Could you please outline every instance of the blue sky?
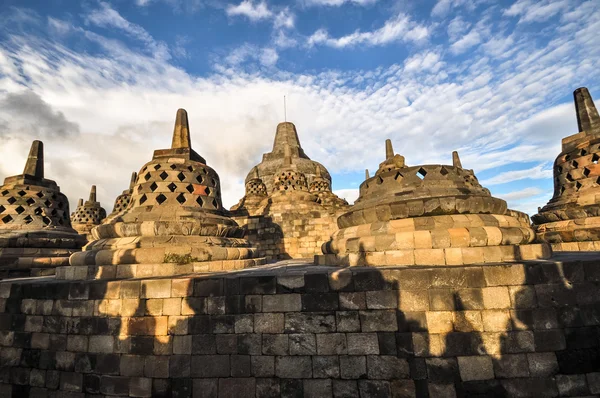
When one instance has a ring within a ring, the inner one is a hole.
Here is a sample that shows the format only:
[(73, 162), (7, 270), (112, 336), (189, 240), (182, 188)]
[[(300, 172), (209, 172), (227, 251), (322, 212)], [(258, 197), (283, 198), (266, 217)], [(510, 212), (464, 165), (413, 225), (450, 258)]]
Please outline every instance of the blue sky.
[(511, 207), (532, 213), (552, 195), (552, 162), (560, 150), (560, 139), (577, 131), (572, 99), (572, 90), (583, 85), (600, 98), (600, 43), (600, 1), (555, 0), (428, 0), (424, 1), (344, 0), (251, 1), (181, 0), (43, 0), (4, 0), (0, 5), (0, 178), (21, 172), (31, 139), (41, 139), (46, 143), (47, 175), (57, 181), (74, 205), (78, 197), (86, 197), (91, 184), (98, 185), (98, 197), (110, 212), (115, 196), (125, 189), (131, 173), (150, 159), (153, 149), (168, 147), (176, 108), (185, 107), (190, 115), (193, 146), (221, 176), (225, 205), (233, 205), (243, 194), (243, 177), (271, 146), (276, 124), (283, 119), (282, 96), (287, 95), (288, 119), (296, 124), (305, 152), (332, 172), (335, 190), (352, 201), (368, 167), (373, 172), (384, 157), (384, 139), (392, 138), (396, 152), (405, 155), (407, 164), (451, 163), (451, 150), (459, 150), (464, 168), (473, 168), (479, 180), (497, 196), (507, 199)]

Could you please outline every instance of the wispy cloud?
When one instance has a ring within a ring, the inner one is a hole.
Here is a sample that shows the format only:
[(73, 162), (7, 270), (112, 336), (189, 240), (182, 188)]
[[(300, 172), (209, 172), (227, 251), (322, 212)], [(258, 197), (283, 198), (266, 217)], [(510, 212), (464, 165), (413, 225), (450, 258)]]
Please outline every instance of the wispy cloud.
[(345, 4), (352, 4), (361, 6), (365, 6), (373, 4), (379, 0), (303, 0), (303, 4), (307, 6), (332, 6), (336, 7), (341, 6)]
[(529, 187), (521, 190), (515, 191), (510, 192), (502, 194), (498, 194), (497, 196), (507, 201), (516, 201), (529, 198), (535, 196), (545, 193), (540, 188), (534, 187)]
[(552, 168), (547, 164), (540, 164), (529, 169), (509, 171), (501, 173), (491, 178), (485, 180), (481, 182), (482, 185), (487, 186), (496, 185), (526, 179), (545, 179), (552, 178)]
[(263, 1), (256, 3), (251, 0), (243, 0), (240, 4), (236, 5), (229, 5), (226, 9), (227, 15), (232, 16), (243, 16), (249, 19), (254, 22), (262, 20), (267, 20), (273, 18), (273, 12), (268, 8), (267, 3)]
[(326, 29), (320, 29), (315, 32), (309, 37), (307, 42), (308, 46), (323, 45), (336, 48), (342, 48), (360, 45), (377, 46), (385, 45), (395, 41), (412, 42), (418, 42), (427, 39), (430, 33), (426, 26), (416, 23), (407, 14), (400, 14), (385, 22), (383, 26), (373, 31), (363, 32), (358, 30), (351, 34), (336, 38), (331, 37)]
[(514, 17), (519, 17), (519, 22), (523, 23), (530, 22), (542, 22), (568, 9), (571, 2), (568, 0), (518, 0), (507, 9), (504, 11), (504, 15)]

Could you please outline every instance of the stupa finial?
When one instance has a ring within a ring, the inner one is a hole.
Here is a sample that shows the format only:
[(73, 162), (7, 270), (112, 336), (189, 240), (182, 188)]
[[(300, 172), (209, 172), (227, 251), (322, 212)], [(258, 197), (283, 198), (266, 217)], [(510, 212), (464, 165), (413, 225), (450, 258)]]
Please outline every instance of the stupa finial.
[(365, 169), (365, 180), (368, 180), (370, 177), (369, 170), (367, 169)]
[(177, 112), (173, 135), (172, 145), (171, 147), (172, 149), (179, 148), (191, 148), (191, 144), (190, 133), (189, 129), (188, 116), (186, 110), (180, 108)]
[(137, 179), (137, 172), (133, 172), (131, 176), (130, 182), (129, 189), (133, 189), (134, 186)]
[(34, 140), (32, 144), (24, 170), (23, 174), (29, 175), (39, 179), (44, 179), (44, 164), (43, 147), (43, 143), (38, 140)]
[(89, 202), (96, 202), (97, 195), (96, 194), (97, 190), (96, 189), (96, 185), (92, 185), (90, 192), (89, 198)]
[(394, 152), (391, 140), (390, 139), (386, 139), (385, 143), (386, 149), (386, 159), (390, 159), (394, 157)]
[(452, 154), (453, 167), (462, 168), (462, 165), (460, 160), (459, 155), (457, 151), (453, 151)]
[(79, 207), (83, 206), (84, 200), (83, 202), (83, 198), (80, 198), (78, 201), (77, 207)]
[(593, 130), (600, 129), (600, 117), (590, 94), (587, 88), (583, 87), (574, 90), (574, 99), (578, 124), (579, 132), (589, 131)]

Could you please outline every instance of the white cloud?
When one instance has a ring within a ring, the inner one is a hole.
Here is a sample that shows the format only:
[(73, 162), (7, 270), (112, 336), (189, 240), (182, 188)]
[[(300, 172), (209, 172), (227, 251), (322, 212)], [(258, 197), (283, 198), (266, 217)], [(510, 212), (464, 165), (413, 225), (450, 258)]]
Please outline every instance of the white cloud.
[(273, 48), (260, 48), (253, 45), (245, 44), (233, 50), (225, 59), (228, 64), (236, 66), (246, 62), (250, 60), (257, 61), (263, 66), (267, 67), (271, 67), (275, 65), (279, 57), (277, 51)]
[(453, 8), (463, 7), (469, 11), (473, 11), (480, 3), (485, 3), (487, 0), (438, 0), (432, 10), (431, 15), (435, 17), (443, 18), (447, 16)]
[(273, 12), (268, 9), (266, 2), (262, 1), (258, 3), (254, 3), (252, 0), (243, 0), (240, 4), (236, 5), (230, 5), (226, 8), (226, 12), (228, 16), (244, 16), (254, 22), (262, 20), (269, 19), (273, 16)]
[(481, 181), (481, 185), (487, 186), (496, 185), (526, 179), (545, 179), (552, 178), (552, 170), (548, 164), (540, 164), (529, 169), (509, 171), (501, 173), (491, 178)]
[(341, 6), (345, 4), (353, 4), (361, 6), (365, 6), (373, 4), (379, 0), (304, 0), (303, 4), (307, 6)]
[(520, 17), (519, 22), (543, 22), (568, 9), (571, 4), (570, 0), (518, 0), (507, 9), (504, 11), (504, 15), (514, 17)]
[(430, 33), (428, 28), (415, 22), (407, 15), (400, 14), (385, 22), (384, 26), (373, 31), (367, 32), (362, 32), (358, 30), (351, 34), (336, 38), (330, 37), (326, 29), (320, 29), (314, 32), (308, 39), (307, 43), (309, 46), (320, 45), (324, 45), (336, 48), (342, 48), (360, 45), (379, 46), (388, 44), (395, 41), (414, 42), (426, 40)]
[(274, 28), (276, 29), (285, 28), (289, 29), (294, 28), (295, 24), (295, 16), (287, 7), (285, 9), (277, 13), (274, 19)]
[(358, 199), (359, 195), (359, 190), (360, 189), (357, 188), (353, 189), (342, 189), (334, 190), (333, 193), (335, 194), (339, 197), (346, 200), (349, 204), (353, 204), (356, 199)]
[(518, 191), (514, 191), (502, 194), (495, 195), (509, 202), (516, 201), (529, 198), (535, 196), (537, 196), (545, 192), (539, 188), (535, 187), (529, 187)]
[(432, 51), (425, 51), (425, 52), (416, 54), (408, 58), (404, 62), (404, 70), (408, 72), (413, 71), (419, 71), (417, 72), (428, 71), (436, 72), (445, 64), (441, 60), (441, 56), (439, 53)]

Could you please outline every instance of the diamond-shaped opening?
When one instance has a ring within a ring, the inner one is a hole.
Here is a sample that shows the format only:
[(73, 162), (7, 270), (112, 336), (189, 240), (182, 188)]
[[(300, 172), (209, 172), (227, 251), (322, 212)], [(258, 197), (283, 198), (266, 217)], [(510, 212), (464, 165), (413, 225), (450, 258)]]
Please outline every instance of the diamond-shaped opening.
[(46, 207), (50, 207), (52, 203), (53, 202), (51, 202), (48, 200), (47, 199), (44, 203), (44, 204)]
[(169, 167), (173, 170), (174, 170), (178, 167), (174, 164), (171, 164)]
[(561, 186), (560, 191), (561, 194), (563, 194), (565, 190), (565, 187), (563, 186)]
[(400, 172), (397, 172), (394, 177), (394, 179), (398, 181), (402, 180), (403, 176)]
[(151, 174), (148, 172), (144, 177), (145, 181), (147, 181), (151, 178)]
[(582, 184), (578, 181), (575, 185), (576, 190), (578, 191), (582, 186)]
[(177, 176), (177, 178), (180, 179), (178, 180), (182, 182), (186, 177), (181, 171)]
[(59, 225), (63, 225), (64, 223), (64, 221), (61, 217), (58, 221)]
[(0, 205), (0, 213), (4, 212), (5, 208), (4, 206)]
[(56, 194), (52, 194), (51, 197), (52, 200), (57, 200), (57, 198)]
[(56, 209), (53, 209), (51, 213), (52, 216), (56, 216), (58, 213)]
[(565, 161), (571, 160), (570, 159), (570, 155), (567, 154), (565, 157)]
[(7, 200), (9, 204), (14, 204), (16, 201), (17, 200), (13, 197), (11, 197)]
[(3, 192), (2, 190), (2, 196), (6, 196), (9, 192), (8, 190), (4, 190)]
[(33, 220), (33, 218), (29, 215), (27, 215), (24, 219), (25, 224), (28, 224), (32, 222)]
[(51, 222), (51, 220), (47, 217), (43, 216), (45, 217), (42, 217), (42, 220), (45, 225), (49, 225)]
[(186, 186), (186, 190), (190, 193), (193, 193), (194, 189), (193, 185), (191, 184), (190, 184)]
[(215, 188), (216, 186), (217, 188), (218, 182), (217, 180), (213, 178), (211, 181), (212, 181), (212, 184)]
[(20, 196), (22, 196), (26, 195), (26, 192), (22, 190), (21, 190), (18, 192), (16, 193)]
[(600, 178), (599, 176), (596, 180), (596, 184), (599, 185), (600, 185)]
[(181, 193), (177, 196), (176, 200), (181, 204), (185, 203), (186, 201), (185, 195), (182, 193)]
[(592, 163), (597, 164), (598, 164), (599, 159), (600, 161), (600, 155), (599, 157), (597, 153), (593, 154), (592, 159)]
[(562, 173), (562, 167), (561, 166), (557, 166), (557, 171), (559, 174)]
[(158, 187), (158, 186), (154, 181), (150, 186), (151, 191), (154, 192)]
[(209, 194), (213, 191), (208, 187), (207, 186), (205, 190), (206, 194), (207, 195), (211, 195)]
[(18, 214), (22, 214), (25, 210), (22, 206), (18, 206), (15, 210)]
[(35, 202), (36, 201), (32, 198), (28, 198), (26, 202), (29, 206), (33, 205)]
[(141, 205), (146, 202), (147, 198), (148, 197), (144, 194), (140, 197), (139, 202), (140, 206)]
[(569, 172), (566, 176), (566, 178), (567, 180), (573, 182), (571, 181), (575, 181), (574, 180), (571, 174)]
[(191, 172), (195, 169), (191, 166), (188, 166), (187, 169)]
[(156, 170), (160, 169), (161, 165), (160, 164), (156, 164), (155, 166), (154, 164), (154, 169)]
[(585, 149), (581, 149), (579, 153), (581, 157), (582, 156), (584, 156), (588, 153), (587, 152)]
[(584, 168), (583, 175), (586, 177), (588, 177), (590, 173), (590, 170), (588, 168)]
[(6, 216), (2, 218), (2, 220), (4, 223), (8, 223), (14, 219), (9, 215), (6, 215)]
[(444, 167), (443, 166), (440, 170), (440, 174), (444, 176), (448, 174), (449, 173), (447, 169)]
[(202, 184), (204, 180), (202, 175), (198, 175), (196, 178), (196, 179), (198, 182), (198, 183)]
[(218, 208), (218, 204), (216, 199), (214, 198), (213, 197), (212, 203), (215, 208)]
[(166, 201), (167, 199), (166, 195), (160, 194), (156, 197), (156, 202), (160, 205)]
[(43, 211), (41, 207), (36, 207), (38, 208), (34, 209), (34, 214), (37, 215), (41, 215)]
[(40, 191), (41, 192), (37, 192), (36, 195), (38, 198), (42, 198), (44, 195), (44, 193)]
[(164, 180), (168, 177), (168, 173), (164, 171), (158, 176), (163, 180)]
[(578, 162), (577, 161), (573, 161), (572, 164), (574, 168), (577, 168), (578, 166)]
[(177, 185), (175, 183), (171, 183), (166, 187), (172, 192), (173, 192), (177, 189)]
[(427, 175), (427, 171), (423, 168), (421, 167), (417, 172), (417, 174), (416, 174), (418, 178), (422, 179)]
[(200, 206), (202, 207), (204, 203), (203, 199), (201, 198), (203, 197), (198, 196), (196, 200), (196, 201), (199, 205)]

